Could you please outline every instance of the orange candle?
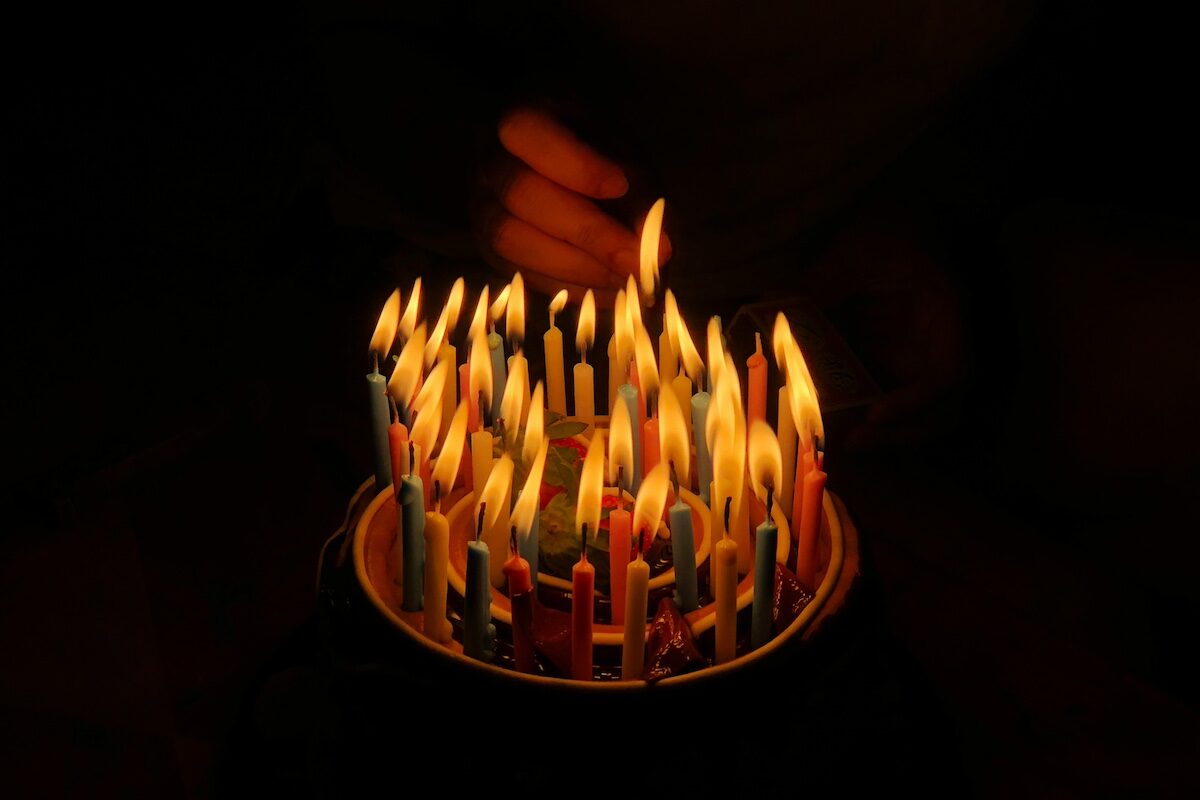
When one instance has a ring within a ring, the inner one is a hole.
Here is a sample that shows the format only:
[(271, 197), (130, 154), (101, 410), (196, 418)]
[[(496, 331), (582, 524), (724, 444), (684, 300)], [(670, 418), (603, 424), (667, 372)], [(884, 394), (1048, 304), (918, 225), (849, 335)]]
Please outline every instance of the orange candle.
[(811, 451), (804, 456), (806, 473), (803, 479), (803, 491), (804, 499), (801, 512), (797, 548), (796, 578), (808, 589), (815, 592), (818, 561), (818, 548), (820, 524), (822, 516), (823, 493), (827, 475), (823, 470), (823, 454), (817, 454), (815, 461)]
[(762, 350), (761, 336), (757, 331), (755, 335), (756, 345), (756, 351), (747, 359), (748, 381), (747, 425), (751, 425), (755, 419), (766, 421), (766, 404), (768, 364)]
[(512, 555), (503, 565), (503, 571), (507, 579), (511, 607), (514, 656), (518, 670), (525, 673), (535, 672), (532, 613), (532, 583), (529, 564), (517, 551), (515, 525), (511, 530), (510, 546)]

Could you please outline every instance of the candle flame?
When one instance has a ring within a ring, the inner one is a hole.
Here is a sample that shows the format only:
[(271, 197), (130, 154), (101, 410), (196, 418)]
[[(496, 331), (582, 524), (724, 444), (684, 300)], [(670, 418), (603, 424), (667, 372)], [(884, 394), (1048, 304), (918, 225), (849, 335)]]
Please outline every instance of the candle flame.
[(450, 371), (450, 364), (442, 359), (427, 377), (412, 403), (412, 409), (417, 412), (417, 418), (409, 437), (420, 447), (427, 458), (432, 455), (441, 423), (441, 408), (444, 386)]
[(632, 436), (632, 424), (626, 403), (619, 399), (614, 405), (609, 428), (607, 481), (611, 485), (618, 486), (618, 470), (623, 470), (624, 479), (622, 483), (626, 486), (630, 485), (633, 473)]
[(765, 504), (767, 500), (768, 489), (775, 493), (780, 490), (782, 482), (782, 459), (780, 446), (775, 433), (769, 424), (760, 419), (755, 419), (750, 427), (749, 436), (749, 472), (752, 488), (758, 498)]
[(627, 308), (628, 300), (625, 290), (621, 289), (617, 293), (614, 308), (614, 333), (616, 344), (618, 366), (623, 373), (633, 356), (634, 344), (634, 337), (630, 326)]
[(642, 301), (637, 283), (631, 274), (627, 279), (625, 293), (626, 291), (626, 313), (631, 332), (636, 330), (637, 327), (643, 325), (641, 309)]
[(679, 311), (672, 292), (667, 290), (665, 307), (666, 311), (665, 322), (673, 332), (672, 343), (679, 355), (689, 378), (700, 387), (704, 372), (704, 363), (695, 345), (688, 329)]
[(426, 342), (425, 324), (421, 323), (404, 345), (388, 383), (388, 391), (399, 406), (407, 408), (411, 402), (423, 369), (422, 355)]
[(824, 440), (824, 431), (817, 393), (808, 368), (798, 344), (789, 334), (785, 346), (785, 356), (787, 384), (789, 404), (797, 429), (807, 437), (815, 436)]
[(416, 328), (422, 292), (422, 279), (418, 276), (414, 281), (404, 313), (399, 323), (399, 333), (402, 339), (406, 341), (411, 338)]
[(400, 289), (395, 289), (388, 298), (381, 312), (371, 339), (370, 350), (381, 358), (389, 352), (394, 342), (399, 320), (401, 301)]
[(658, 258), (665, 203), (665, 199), (660, 198), (653, 204), (646, 217), (643, 227), (640, 245), (640, 270), (641, 290), (648, 303), (653, 301), (656, 285), (659, 275), (659, 263)]
[(549, 306), (549, 317), (550, 327), (554, 327), (555, 321), (555, 317), (566, 305), (568, 298), (568, 293), (566, 289), (562, 289), (551, 300)]
[(601, 501), (603, 489), (604, 467), (604, 438), (602, 430), (596, 429), (589, 444), (582, 468), (577, 502), (576, 521), (577, 531), (581, 531), (586, 523), (589, 537), (594, 537), (598, 530), (601, 513)]
[(594, 294), (590, 288), (586, 293), (580, 308), (579, 318), (577, 328), (576, 345), (582, 360), (594, 341), (596, 311)]
[(647, 331), (639, 319), (635, 329), (635, 358), (638, 375), (643, 396), (648, 399), (657, 396), (659, 392), (659, 374), (653, 346)]
[(679, 482), (684, 485), (688, 484), (690, 472), (690, 450), (685, 419), (677, 397), (673, 391), (666, 390), (661, 393), (658, 412), (659, 418), (660, 459), (664, 462), (673, 463)]
[(724, 347), (721, 332), (721, 325), (719, 317), (713, 316), (709, 320), (706, 330), (707, 358), (710, 372), (714, 385), (719, 382), (724, 365)]
[(514, 509), (513, 521), (522, 535), (527, 535), (532, 528), (535, 516), (538, 512), (540, 503), (540, 492), (549, 443), (548, 439), (542, 438), (532, 458), (525, 482), (520, 493)]
[(785, 315), (782, 311), (777, 313), (774, 323), (772, 335), (772, 345), (777, 366), (786, 379), (787, 363), (787, 351), (789, 342), (795, 342), (795, 340)]
[[(735, 512), (740, 508), (745, 477), (746, 450), (746, 419), (742, 402), (740, 385), (731, 355), (725, 353), (722, 360), (723, 365), (716, 381), (707, 419), (705, 432), (712, 456), (714, 477), (733, 500), (733, 508)], [(719, 504), (724, 504), (723, 496), (714, 500)]]
[(660, 461), (643, 479), (635, 501), (633, 517), (633, 532), (640, 542), (642, 532), (648, 531), (652, 534), (657, 531), (661, 522), (668, 492), (669, 480), (669, 470), (665, 462)]
[(510, 445), (515, 442), (521, 422), (524, 406), (524, 393), (528, 385), (527, 358), (512, 358), (510, 362), (510, 370), (501, 400), (500, 413), (505, 422), (505, 438)]
[(502, 511), (511, 508), (511, 489), (514, 466), (512, 458), (505, 452), (498, 461), (494, 464), (483, 489), (480, 493), (475, 505), (473, 519), (478, 520), (480, 505), (486, 502), (486, 511), (484, 519), (485, 530), (495, 524)]
[(544, 438), (544, 390), (543, 383), (539, 379), (532, 394), (528, 411), (522, 450), (524, 463), (529, 464), (536, 454), (541, 443)]
[(525, 297), (524, 282), (521, 273), (517, 272), (513, 277), (506, 313), (506, 332), (508, 340), (516, 345), (524, 341), (525, 317)]
[(457, 322), (465, 292), (465, 281), (460, 277), (454, 283), (446, 303), (432, 332), (429, 336), (424, 352), (424, 361), (426, 369), (430, 368), (436, 359), (441, 348), (452, 334)]
[(478, 330), (482, 331), (486, 337), (487, 331), (489, 305), (489, 288), (485, 285), (480, 293), (472, 318), (468, 331), (468, 340), (473, 341)]
[(492, 365), (485, 330), (481, 327), (474, 332), (471, 343), (468, 361), (468, 380), (469, 394), (468, 401), (477, 404), (482, 393), (484, 406), (490, 408), (492, 403), (493, 385)]
[(511, 284), (506, 284), (502, 290), (497, 294), (490, 308), (489, 317), (489, 321), (494, 324), (504, 313), (506, 309), (511, 289)]
[(456, 480), (465, 443), (469, 407), (465, 400), (458, 405), (432, 472), (432, 478), (436, 484), (440, 484), (442, 497), (448, 496)]

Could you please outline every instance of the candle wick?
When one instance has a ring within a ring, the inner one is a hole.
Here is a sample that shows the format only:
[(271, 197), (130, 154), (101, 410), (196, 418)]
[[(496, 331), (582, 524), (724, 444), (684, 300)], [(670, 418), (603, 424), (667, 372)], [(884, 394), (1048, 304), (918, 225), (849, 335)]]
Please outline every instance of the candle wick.
[(434, 481), (434, 509), (436, 513), (440, 513), (441, 489), (441, 485), (440, 480), (436, 479)]
[(767, 487), (766, 514), (768, 524), (771, 520), (773, 504), (773, 487), (769, 486)]
[(373, 374), (379, 374), (379, 355), (378, 351), (373, 348), (371, 349), (372, 363), (372, 368)]
[(413, 474), (413, 471), (415, 463), (415, 444), (411, 439), (409, 442), (409, 453), (410, 457), (409, 472), (408, 474), (410, 478)]
[(586, 340), (580, 353), (580, 364), (587, 366), (587, 352), (588, 348)]
[(617, 502), (619, 510), (624, 510), (624, 495), (623, 491), (624, 477), (624, 464), (618, 464), (617, 469)]
[(477, 528), (475, 539), (477, 543), (480, 539), (483, 529), (487, 503), (484, 501), (479, 504)]
[(400, 422), (400, 413), (394, 397), (389, 394), (388, 397), (390, 410), (392, 414), (392, 422), (396, 423)]
[(481, 389), (478, 393), (479, 419), (480, 427), (482, 429), (486, 425), (484, 393)]
[(510, 530), (510, 545), (513, 556), (516, 556), (518, 552), (517, 543), (517, 528), (515, 524), (512, 524)]
[(725, 500), (724, 517), (724, 529), (722, 537), (723, 539), (729, 532), (732, 498), (731, 496), (727, 496)]
[(675, 465), (674, 460), (670, 458), (669, 462), (670, 476), (674, 489), (676, 500), (680, 500), (679, 481)]
[(581, 525), (581, 545), (580, 560), (586, 562), (587, 558), (587, 543), (588, 525), (586, 522)]

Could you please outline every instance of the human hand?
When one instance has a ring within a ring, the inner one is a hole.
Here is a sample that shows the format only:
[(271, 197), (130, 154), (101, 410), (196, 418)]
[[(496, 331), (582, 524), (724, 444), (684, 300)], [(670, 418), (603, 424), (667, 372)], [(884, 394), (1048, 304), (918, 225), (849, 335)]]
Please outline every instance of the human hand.
[[(577, 302), (588, 288), (594, 290), (601, 302), (624, 286), (628, 274), (636, 274), (639, 267), (639, 240), (633, 231), (600, 208), (596, 202), (624, 197), (630, 189), (626, 171), (577, 138), (575, 134), (545, 112), (520, 107), (507, 113), (498, 124), (498, 137), (504, 151), (485, 169), (473, 222), (486, 258), (499, 270), (510, 275), (519, 269), (529, 286), (549, 296), (564, 287)], [(660, 247), (660, 265), (670, 258), (671, 244), (664, 233)]]

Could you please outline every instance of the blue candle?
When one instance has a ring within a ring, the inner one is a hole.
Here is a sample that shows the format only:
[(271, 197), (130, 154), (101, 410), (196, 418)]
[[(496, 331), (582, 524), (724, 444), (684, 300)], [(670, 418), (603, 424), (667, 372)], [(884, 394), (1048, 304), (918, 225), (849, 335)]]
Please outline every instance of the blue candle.
[(705, 504), (710, 504), (710, 486), (713, 479), (713, 467), (705, 433), (705, 427), (708, 411), (710, 396), (709, 392), (699, 392), (692, 397), (691, 403), (692, 407), (691, 411), (696, 452), (698, 491)]
[(683, 612), (687, 613), (698, 608), (698, 597), (694, 539), (691, 508), (678, 497), (669, 510), (669, 516), (676, 587), (675, 601)]
[(401, 478), (400, 498), (403, 526), (402, 533), (403, 563), (404, 568), (402, 609), (406, 611), (418, 611), (423, 609), (425, 548), (424, 535), (425, 516), (424, 503), (424, 489), (422, 480), (418, 474), (409, 474)]
[(771, 637), (774, 586), (778, 530), (770, 516), (770, 503), (768, 503), (768, 518), (757, 527), (755, 548), (756, 560), (752, 617), (752, 647), (757, 648), (767, 643)]
[(385, 377), (376, 370), (366, 375), (370, 405), (371, 425), (374, 453), (375, 491), (379, 492), (392, 483), (392, 475), (387, 431), (390, 421), (389, 407)]
[(506, 360), (504, 350), (504, 343), (502, 337), (493, 330), (487, 338), (493, 374), (492, 407), (491, 411), (493, 423), (500, 415), (500, 407), (506, 384), (507, 374)]
[(532, 518), (532, 522), (528, 534), (519, 541), (519, 555), (528, 562), (535, 600), (537, 595), (537, 585), (539, 550), (539, 514), (535, 511)]
[[(491, 590), (489, 574), (490, 556), (487, 544), (478, 539), (468, 542), (464, 613), (464, 628), (463, 641), (464, 653), (469, 657), (486, 661), (492, 657), (491, 637), (494, 628), (491, 624), (491, 614), (490, 610)], [(482, 506), (479, 514), (483, 518)]]
[(638, 393), (636, 387), (626, 382), (618, 388), (618, 399), (624, 402), (629, 413), (632, 431), (632, 447), (633, 455), (632, 474), (629, 482), (630, 492), (635, 495), (640, 487), (642, 475), (642, 438), (643, 432), (637, 423), (638, 417)]

